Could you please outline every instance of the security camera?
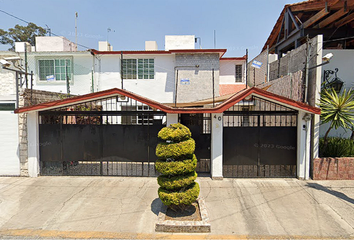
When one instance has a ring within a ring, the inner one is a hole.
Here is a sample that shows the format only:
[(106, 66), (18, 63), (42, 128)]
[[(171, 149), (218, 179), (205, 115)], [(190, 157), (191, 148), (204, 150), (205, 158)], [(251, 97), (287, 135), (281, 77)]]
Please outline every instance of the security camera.
[(10, 67), (11, 65), (12, 64), (4, 59), (0, 59), (1, 66), (2, 64), (4, 68), (5, 67)]
[(333, 53), (329, 53), (327, 54), (324, 56), (323, 56), (322, 60), (324, 61), (328, 61), (333, 57)]
[(3, 59), (7, 61), (13, 61), (11, 62), (17, 61), (22, 59), (18, 56), (14, 57), (7, 57)]

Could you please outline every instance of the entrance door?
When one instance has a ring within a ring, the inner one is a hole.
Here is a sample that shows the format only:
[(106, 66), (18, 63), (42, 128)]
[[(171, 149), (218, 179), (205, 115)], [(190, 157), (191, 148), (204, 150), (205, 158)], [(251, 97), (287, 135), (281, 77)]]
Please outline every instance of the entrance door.
[(211, 149), (210, 151), (211, 143), (211, 121), (210, 114), (204, 114), (180, 114), (180, 122), (189, 128), (192, 134), (192, 138), (196, 141), (196, 146), (195, 153), (198, 160), (197, 171), (199, 173), (210, 173), (210, 167)]

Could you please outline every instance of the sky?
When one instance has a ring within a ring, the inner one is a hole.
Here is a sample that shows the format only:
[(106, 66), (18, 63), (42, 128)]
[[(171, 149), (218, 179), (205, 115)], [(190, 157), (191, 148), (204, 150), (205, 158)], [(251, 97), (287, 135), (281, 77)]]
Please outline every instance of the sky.
[[(249, 60), (259, 54), (269, 35), (285, 4), (300, 2), (298, 0), (170, 0), (61, 0), (0, 0), (0, 29), (6, 30), (17, 25), (27, 25), (27, 23), (1, 12), (4, 11), (28, 22), (32, 22), (44, 28), (49, 27), (54, 34), (63, 36), (75, 43), (75, 12), (78, 12), (77, 25), (77, 31), (79, 50), (98, 49), (98, 41), (109, 41), (115, 50), (144, 50), (146, 41), (156, 41), (159, 49), (164, 51), (164, 35), (193, 35), (200, 38), (203, 49), (214, 48), (214, 30), (216, 34), (216, 48), (228, 49), (224, 57), (239, 57), (245, 55), (247, 48), (249, 53)], [(11, 46), (5, 45), (0, 45), (0, 51), (6, 50)], [(195, 48), (199, 48), (198, 42)]]

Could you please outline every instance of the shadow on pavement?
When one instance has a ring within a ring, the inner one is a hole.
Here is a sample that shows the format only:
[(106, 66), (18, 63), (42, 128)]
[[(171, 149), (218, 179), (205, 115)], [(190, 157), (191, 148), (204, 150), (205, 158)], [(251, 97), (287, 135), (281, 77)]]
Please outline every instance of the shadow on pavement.
[(349, 197), (343, 193), (338, 191), (332, 190), (326, 187), (316, 183), (307, 183), (307, 186), (318, 190), (323, 191), (332, 195), (348, 202), (352, 204), (354, 204), (354, 199), (353, 199)]
[(158, 216), (159, 213), (161, 209), (162, 205), (162, 203), (160, 199), (159, 198), (155, 198), (157, 199), (154, 199), (151, 205), (151, 210), (154, 214)]

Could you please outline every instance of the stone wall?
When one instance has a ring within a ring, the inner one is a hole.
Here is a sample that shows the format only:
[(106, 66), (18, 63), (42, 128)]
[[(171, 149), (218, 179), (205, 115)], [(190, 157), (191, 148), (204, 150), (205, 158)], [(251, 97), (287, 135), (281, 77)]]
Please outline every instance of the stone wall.
[[(215, 96), (219, 96), (219, 53), (212, 53), (210, 54), (206, 53), (204, 54), (176, 54), (176, 70), (178, 70), (177, 102), (177, 103), (181, 103), (209, 99), (213, 97), (213, 78), (212, 69), (214, 69), (214, 92)], [(184, 82), (180, 81), (184, 78)]]
[[(278, 60), (271, 63), (270, 62), (269, 71), (269, 77), (270, 81), (277, 79), (300, 70), (304, 70), (306, 65), (307, 51), (307, 44), (304, 44), (300, 46), (300, 47), (289, 52)], [(316, 40), (310, 40), (312, 41), (310, 42), (314, 41)]]
[(341, 158), (315, 158), (313, 162), (313, 179), (316, 180), (354, 180), (354, 158), (352, 157), (345, 157)]
[(263, 84), (256, 86), (258, 88), (266, 90), (272, 93), (286, 97), (293, 100), (302, 102), (303, 100), (304, 92), (303, 75), (303, 71), (299, 71), (294, 73)]
[[(62, 99), (68, 96), (65, 94), (50, 92), (37, 90), (23, 89), (19, 97), (19, 107), (29, 106), (45, 102), (53, 101)], [(20, 175), (23, 176), (28, 176), (28, 147), (35, 147), (33, 146), (28, 146), (27, 135), (27, 113), (19, 113), (19, 141)]]
[[(308, 44), (306, 43), (297, 48), (292, 50), (288, 52), (278, 60), (274, 61), (269, 64), (269, 82), (278, 81), (278, 80), (295, 73), (302, 71), (302, 78), (296, 78), (300, 81), (298, 84), (303, 86), (303, 91), (306, 91), (305, 87), (306, 65), (307, 60), (309, 64), (308, 77), (308, 87), (307, 91), (308, 97), (307, 101), (311, 106), (315, 106), (318, 93), (320, 89), (316, 89), (316, 83), (318, 77), (317, 75), (316, 68), (312, 68), (317, 65), (317, 57), (320, 53), (322, 49), (322, 45), (318, 42), (320, 37), (314, 37), (308, 41)], [(254, 68), (251, 67), (252, 61), (248, 63), (249, 79), (248, 84), (251, 86), (255, 85), (260, 88), (264, 87), (265, 76), (266, 70), (266, 60), (266, 51), (258, 55), (255, 59), (263, 62), (262, 68), (255, 70), (255, 75), (253, 76), (253, 72)], [(282, 84), (277, 84), (273, 86), (278, 86), (283, 89)], [(301, 101), (306, 101), (303, 97)]]

